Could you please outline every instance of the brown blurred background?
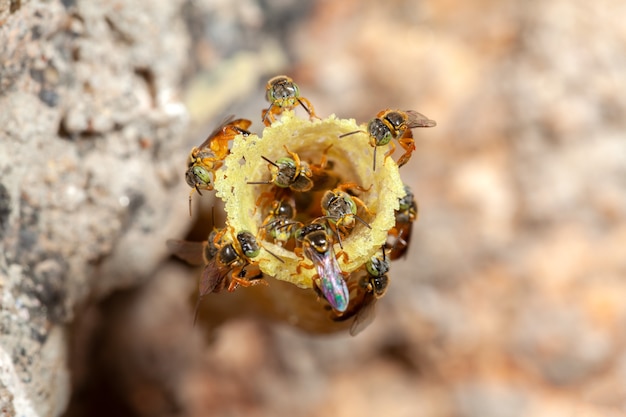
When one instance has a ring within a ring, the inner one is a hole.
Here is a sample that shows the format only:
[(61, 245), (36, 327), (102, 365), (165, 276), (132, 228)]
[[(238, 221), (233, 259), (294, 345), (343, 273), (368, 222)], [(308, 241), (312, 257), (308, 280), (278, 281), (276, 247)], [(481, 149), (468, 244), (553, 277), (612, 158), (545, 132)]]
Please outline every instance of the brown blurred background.
[[(165, 138), (175, 177), (161, 207), (172, 220), (165, 236), (151, 234), (147, 248), (159, 254), (120, 285), (103, 280), (143, 258), (129, 257), (121, 267), (106, 270), (75, 305), (76, 315), (66, 321), (72, 393), (66, 416), (90, 415), (171, 416), (336, 416), (442, 417), (595, 416), (626, 415), (626, 352), (623, 333), (626, 322), (626, 137), (626, 25), (626, 3), (614, 0), (584, 1), (400, 1), (180, 0), (167, 8), (177, 27), (159, 22), (161, 29), (132, 39), (140, 53), (143, 42), (167, 43), (172, 35), (186, 38), (170, 50), (180, 64), (168, 80), (153, 84), (158, 93), (167, 84), (174, 102), (184, 103), (188, 115), (181, 136)], [(209, 225), (211, 199), (204, 196), (191, 221), (187, 214), (188, 189), (183, 182), (186, 154), (228, 113), (252, 119), (258, 132), (266, 79), (281, 72), (292, 76), (321, 117), (331, 114), (364, 122), (384, 108), (414, 109), (437, 121), (437, 128), (415, 131), (417, 151), (400, 173), (416, 194), (420, 210), (407, 258), (392, 263), (390, 289), (377, 306), (377, 320), (357, 337), (342, 334), (319, 336), (244, 314), (247, 308), (229, 294), (218, 295), (224, 307), (203, 326), (192, 327), (193, 292), (199, 272), (167, 257), (163, 245), (164, 237), (201, 239)], [(156, 7), (104, 2), (120, 15), (109, 14), (109, 26), (122, 32)], [(69, 1), (64, 13), (83, 13), (89, 9)]]

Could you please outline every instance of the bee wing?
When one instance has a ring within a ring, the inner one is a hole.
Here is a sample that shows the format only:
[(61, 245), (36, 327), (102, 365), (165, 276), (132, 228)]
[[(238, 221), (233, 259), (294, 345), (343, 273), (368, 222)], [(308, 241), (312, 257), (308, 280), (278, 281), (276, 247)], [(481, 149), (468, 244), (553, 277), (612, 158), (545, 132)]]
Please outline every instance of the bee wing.
[(321, 284), (321, 291), (326, 299), (334, 309), (340, 312), (346, 311), (349, 301), (349, 291), (341, 270), (338, 264), (333, 249), (321, 254), (313, 249), (307, 247), (307, 254), (314, 264), (317, 270)]
[[(210, 143), (213, 138), (222, 131), (224, 127), (232, 122), (233, 122), (235, 116), (233, 115), (229, 115), (223, 120), (221, 124), (214, 129), (207, 137), (203, 143), (197, 148), (201, 149), (207, 147)], [(244, 119), (240, 119), (236, 121), (238, 122), (240, 120), (246, 120)]]
[(202, 297), (213, 292), (218, 292), (225, 287), (225, 279), (230, 272), (230, 268), (219, 266), (217, 260), (215, 259), (210, 260), (203, 270), (202, 274), (199, 281), (199, 296)]
[(375, 307), (377, 299), (372, 293), (367, 293), (364, 297), (362, 305), (355, 318), (350, 328), (350, 335), (355, 336), (367, 327), (372, 323), (375, 317)]
[(204, 248), (207, 242), (197, 242), (172, 239), (168, 239), (166, 244), (171, 254), (188, 263), (194, 266), (199, 266), (205, 263), (203, 256)]
[(214, 292), (218, 292), (226, 286), (226, 277), (231, 270), (228, 268), (221, 268), (219, 267), (215, 258), (212, 258), (207, 264), (203, 270), (199, 282), (198, 289), (199, 293), (194, 310), (194, 324), (196, 323), (198, 316), (200, 305), (205, 295)]
[(420, 113), (412, 110), (408, 110), (404, 112), (408, 114), (408, 121), (407, 125), (409, 128), (426, 127), (436, 127), (436, 121), (432, 120)]

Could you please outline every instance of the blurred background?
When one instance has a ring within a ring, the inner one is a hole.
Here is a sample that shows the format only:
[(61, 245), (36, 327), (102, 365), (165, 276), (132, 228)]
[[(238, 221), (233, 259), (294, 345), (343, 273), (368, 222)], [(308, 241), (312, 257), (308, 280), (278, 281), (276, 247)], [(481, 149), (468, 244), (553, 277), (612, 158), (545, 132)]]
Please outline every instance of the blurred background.
[[(70, 287), (46, 303), (45, 315), (22, 319), (48, 336), (59, 326), (64, 391), (56, 415), (195, 416), (347, 416), (432, 417), (603, 416), (626, 415), (626, 302), (626, 117), (626, 25), (626, 3), (615, 0), (494, 1), (486, 0), (297, 1), (293, 0), (177, 0), (161, 6), (156, 0), (137, 5), (105, 0), (97, 6), (69, 0), (62, 3), (12, 2), (3, 22), (4, 56), (3, 105), (24, 100), (22, 73), (36, 80), (26, 88), (50, 109), (54, 130), (31, 133), (72, 151), (78, 172), (86, 165), (92, 172), (75, 186), (91, 195), (95, 211), (111, 198), (110, 218), (93, 211), (80, 227), (98, 217), (98, 228), (62, 240), (67, 246), (88, 246), (92, 251), (58, 273), (54, 267), (35, 273), (32, 292), (41, 304), (50, 278)], [(355, 338), (346, 333), (319, 336), (248, 313), (243, 301), (228, 293), (205, 299), (223, 305), (200, 326), (192, 327), (193, 294), (199, 272), (167, 256), (165, 238), (203, 239), (210, 228), (212, 199), (205, 193), (189, 218), (184, 174), (187, 155), (228, 113), (253, 120), (252, 130), (260, 133), (265, 83), (271, 76), (284, 73), (292, 77), (320, 116), (335, 115), (365, 123), (383, 108), (415, 109), (439, 123), (435, 129), (414, 131), (417, 150), (400, 174), (415, 194), (420, 209), (407, 258), (392, 263), (390, 288), (376, 307), (376, 321)], [(48, 208), (52, 197), (34, 203), (37, 186), (67, 185), (73, 176), (4, 185), (5, 195), (20, 195), (1, 207), (19, 207), (3, 221), (42, 225), (33, 216), (31, 207)], [(37, 43), (40, 38), (67, 54), (68, 65), (54, 64), (58, 84), (30, 50), (26, 66), (12, 65), (28, 42)], [(25, 126), (4, 117), (5, 146), (32, 151), (49, 174), (60, 167), (44, 163), (46, 146), (18, 140)], [(50, 223), (80, 219), (66, 204), (85, 205), (64, 188), (58, 214)], [(23, 243), (4, 255), (5, 286), (10, 289), (12, 264), (26, 265)], [(54, 28), (35, 38), (32, 20), (49, 18)], [(134, 194), (115, 178), (136, 160), (142, 161), (119, 181), (135, 183)], [(29, 112), (17, 120), (45, 123), (46, 113)], [(24, 381), (24, 398), (44, 402)], [(31, 29), (27, 39), (18, 34), (20, 18)], [(20, 308), (4, 300), (5, 312)], [(5, 246), (12, 235), (6, 227)], [(3, 380), (16, 399), (20, 396)]]

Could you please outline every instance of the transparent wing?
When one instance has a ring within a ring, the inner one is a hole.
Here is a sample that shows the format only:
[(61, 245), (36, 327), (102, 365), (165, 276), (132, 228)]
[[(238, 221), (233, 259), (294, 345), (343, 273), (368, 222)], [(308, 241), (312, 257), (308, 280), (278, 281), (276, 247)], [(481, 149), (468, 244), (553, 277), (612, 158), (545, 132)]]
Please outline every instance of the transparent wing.
[(188, 263), (191, 265), (196, 266), (204, 265), (203, 253), (206, 242), (196, 242), (172, 239), (168, 239), (166, 244), (171, 254)]
[(408, 110), (404, 112), (408, 115), (407, 127), (411, 128), (422, 127), (436, 127), (436, 121), (432, 120), (420, 113), (412, 110)]
[(203, 143), (197, 148), (201, 149), (207, 147), (210, 143), (213, 138), (222, 131), (224, 127), (232, 122), (233, 122), (235, 116), (233, 115), (229, 115), (223, 120), (221, 124), (214, 129), (207, 137)]

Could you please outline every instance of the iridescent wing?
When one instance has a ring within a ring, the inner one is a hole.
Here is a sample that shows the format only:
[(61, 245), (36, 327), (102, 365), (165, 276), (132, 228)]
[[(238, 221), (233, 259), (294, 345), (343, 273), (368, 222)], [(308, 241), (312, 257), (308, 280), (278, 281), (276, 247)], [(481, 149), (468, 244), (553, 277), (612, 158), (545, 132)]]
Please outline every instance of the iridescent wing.
[(306, 254), (312, 261), (316, 268), (319, 278), (319, 287), (326, 299), (335, 310), (339, 312), (345, 312), (349, 303), (349, 291), (341, 270), (335, 257), (334, 250), (331, 249), (322, 254), (310, 247), (305, 247)]

